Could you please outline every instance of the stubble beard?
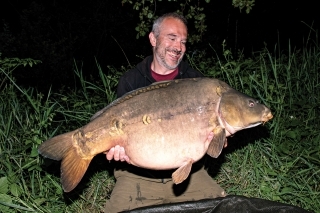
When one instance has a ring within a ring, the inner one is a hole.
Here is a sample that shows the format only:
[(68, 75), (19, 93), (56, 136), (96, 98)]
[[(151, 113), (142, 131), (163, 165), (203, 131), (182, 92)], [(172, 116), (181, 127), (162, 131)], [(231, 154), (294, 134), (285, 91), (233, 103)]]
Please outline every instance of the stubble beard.
[(155, 55), (157, 59), (158, 62), (167, 69), (169, 70), (173, 70), (177, 68), (181, 61), (183, 57), (183, 54), (181, 53), (180, 57), (177, 62), (173, 65), (169, 65), (166, 61), (165, 56), (167, 52), (180, 52), (172, 48), (165, 48), (164, 51), (161, 52), (160, 44), (155, 46)]

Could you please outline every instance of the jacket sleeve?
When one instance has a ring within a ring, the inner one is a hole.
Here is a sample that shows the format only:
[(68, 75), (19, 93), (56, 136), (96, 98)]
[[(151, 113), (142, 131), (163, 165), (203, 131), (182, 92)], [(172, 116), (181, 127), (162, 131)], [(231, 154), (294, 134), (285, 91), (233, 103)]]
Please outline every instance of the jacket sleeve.
[(117, 96), (118, 98), (131, 91), (142, 87), (147, 86), (154, 82), (149, 78), (147, 73), (150, 72), (148, 69), (150, 66), (152, 59), (152, 57), (147, 57), (146, 59), (141, 62), (135, 67), (129, 70), (122, 75), (119, 80), (117, 90)]
[(119, 98), (125, 94), (130, 91), (128, 84), (128, 82), (126, 80), (125, 76), (122, 76), (119, 80), (117, 88), (117, 97)]
[(136, 68), (129, 70), (122, 75), (119, 80), (117, 88), (117, 96), (118, 98), (122, 97), (126, 93), (138, 88), (139, 87), (143, 87), (139, 85), (139, 81), (136, 80), (142, 79), (141, 78), (139, 72)]
[(191, 68), (189, 68), (193, 71), (191, 72), (193, 76), (194, 74), (194, 77), (204, 77), (204, 75), (200, 72)]

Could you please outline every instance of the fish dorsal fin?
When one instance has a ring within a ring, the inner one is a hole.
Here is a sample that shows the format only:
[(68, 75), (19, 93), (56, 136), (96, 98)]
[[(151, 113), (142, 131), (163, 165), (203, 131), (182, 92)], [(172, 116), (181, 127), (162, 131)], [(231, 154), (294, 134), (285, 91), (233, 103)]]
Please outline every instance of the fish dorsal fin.
[(226, 140), (226, 134), (225, 129), (219, 126), (213, 130), (214, 135), (209, 145), (207, 152), (208, 155), (214, 158), (217, 158), (220, 154), (222, 150)]
[(172, 179), (175, 184), (178, 184), (182, 182), (189, 176), (191, 169), (193, 161), (191, 158), (186, 162), (174, 172), (173, 171), (172, 178)]
[(119, 104), (133, 97), (145, 92), (157, 89), (162, 88), (169, 86), (172, 82), (172, 80), (167, 80), (169, 81), (163, 81), (152, 83), (151, 85), (134, 90), (127, 93), (121, 97), (117, 99), (112, 102), (107, 106), (101, 110), (97, 112), (91, 117), (90, 121), (94, 120), (96, 118), (110, 108)]
[(118, 99), (116, 100), (119, 100), (119, 104), (120, 103), (142, 93), (146, 93), (145, 92), (157, 89), (164, 88), (168, 86), (172, 83), (172, 80), (167, 80), (169, 81), (165, 81), (155, 82), (148, 86), (136, 89), (125, 94), (125, 95)]

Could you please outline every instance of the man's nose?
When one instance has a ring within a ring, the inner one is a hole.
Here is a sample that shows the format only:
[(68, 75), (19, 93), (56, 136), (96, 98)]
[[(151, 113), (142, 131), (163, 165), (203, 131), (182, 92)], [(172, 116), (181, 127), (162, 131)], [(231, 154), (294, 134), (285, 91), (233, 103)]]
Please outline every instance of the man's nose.
[(177, 40), (176, 42), (175, 40), (174, 47), (175, 49), (180, 52), (182, 51), (183, 45), (181, 41)]

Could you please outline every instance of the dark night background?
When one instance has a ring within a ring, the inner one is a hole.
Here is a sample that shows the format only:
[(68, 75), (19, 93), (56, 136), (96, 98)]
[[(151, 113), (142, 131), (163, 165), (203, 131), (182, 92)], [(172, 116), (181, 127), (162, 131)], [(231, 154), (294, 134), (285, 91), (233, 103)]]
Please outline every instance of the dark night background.
[[(3, 57), (31, 58), (41, 60), (42, 63), (32, 68), (15, 69), (14, 73), (19, 85), (30, 86), (46, 91), (51, 85), (56, 89), (63, 85), (68, 86), (73, 82), (73, 72), (74, 60), (80, 65), (83, 61), (83, 71), (87, 74), (97, 75), (97, 70), (95, 63), (95, 57), (107, 74), (107, 65), (111, 65), (117, 68), (128, 65), (126, 56), (132, 65), (138, 64), (143, 56), (151, 55), (151, 48), (147, 37), (136, 39), (135, 27), (138, 20), (138, 11), (134, 11), (129, 3), (122, 5), (120, 0), (91, 0), (74, 2), (58, 0), (39, 1), (25, 0), (3, 0), (0, 4), (1, 23), (0, 38), (0, 51)], [(233, 7), (231, 0), (211, 0), (210, 4), (200, 1), (205, 7), (207, 30), (201, 42), (194, 45), (188, 45), (189, 52), (206, 50), (208, 57), (215, 56), (214, 51), (210, 48), (209, 43), (218, 53), (222, 53), (222, 43), (224, 39), (234, 54), (238, 49), (243, 50), (248, 58), (253, 51), (260, 51), (266, 44), (269, 49), (273, 50), (278, 40), (282, 50), (286, 50), (290, 39), (291, 47), (300, 48), (307, 43), (308, 36), (311, 31), (311, 38), (315, 39), (315, 34), (307, 25), (312, 25), (315, 30), (319, 29), (318, 5), (316, 1), (298, 1), (280, 0), (276, 1), (264, 0), (257, 0), (250, 14)], [(174, 11), (174, 5), (162, 1), (157, 4), (156, 15)], [(189, 27), (189, 34), (193, 34), (191, 21)], [(122, 53), (122, 48), (126, 55)]]

